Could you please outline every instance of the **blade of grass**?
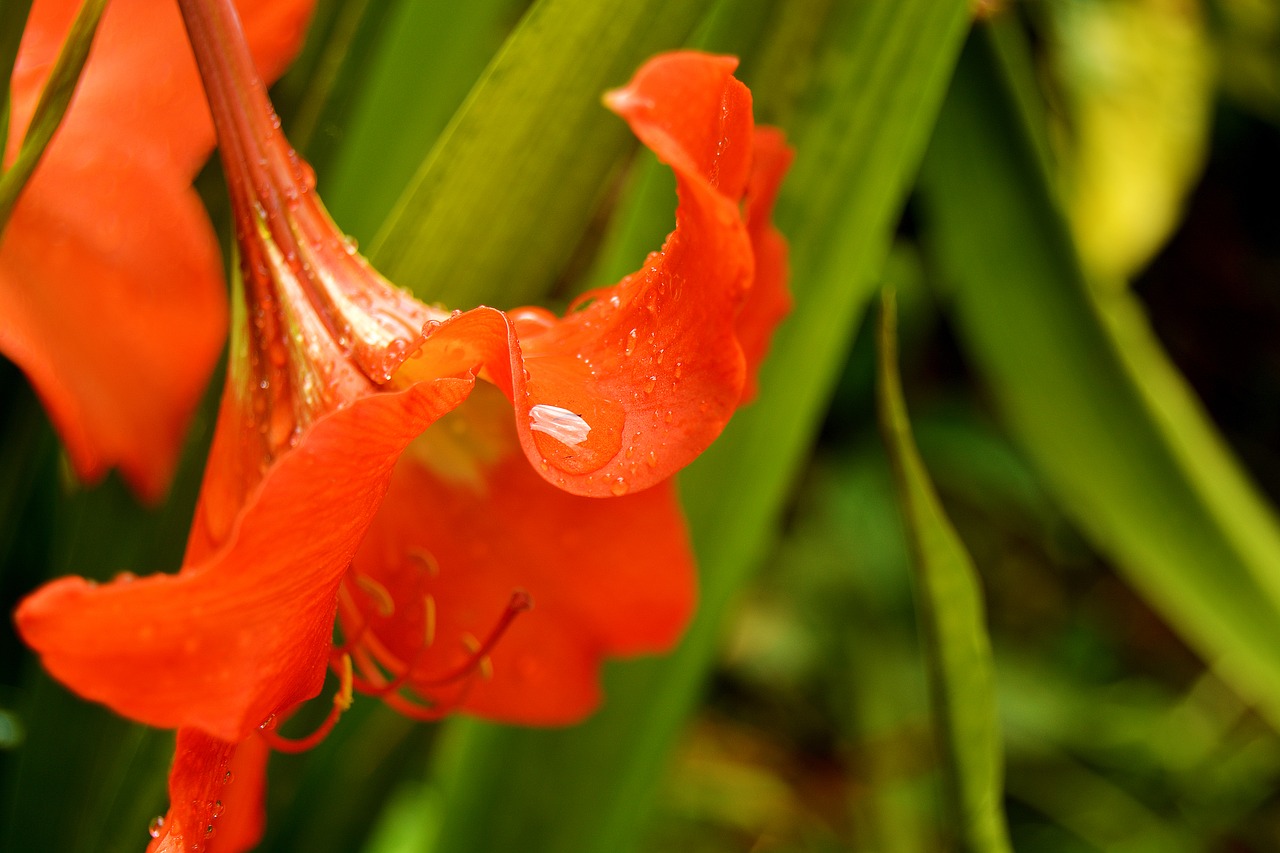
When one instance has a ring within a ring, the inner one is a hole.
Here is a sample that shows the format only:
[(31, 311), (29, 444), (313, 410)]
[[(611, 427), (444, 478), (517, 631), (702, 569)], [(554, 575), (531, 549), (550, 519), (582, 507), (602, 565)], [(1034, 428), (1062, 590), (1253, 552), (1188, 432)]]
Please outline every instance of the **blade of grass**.
[(941, 505), (912, 436), (897, 364), (896, 304), (891, 290), (883, 295), (879, 331), (878, 415), (883, 436), (892, 462), (898, 494), (912, 550), (916, 594), (934, 714), (934, 725), (944, 760), (944, 780), (955, 818), (959, 849), (973, 853), (1004, 853), (1011, 850), (1002, 809), (1002, 752), (990, 642), (987, 636), (981, 590), (974, 564)]
[(62, 120), (78, 82), (107, 0), (84, 0), (77, 14), (38, 101), (15, 160), (0, 178), (0, 234), (2, 234), (20, 193), (33, 172)]
[(1105, 303), (1088, 286), (1069, 240), (1035, 136), (1019, 98), (1019, 77), (1031, 74), (1009, 40), (1015, 33), (982, 31), (968, 46), (926, 161), (923, 182), (927, 231), (941, 269), (954, 289), (955, 311), (963, 341), (1011, 427), (1065, 508), (1138, 589), (1235, 689), (1280, 728), (1280, 604), (1276, 571), (1280, 532), (1273, 514), (1245, 478), (1152, 335), (1131, 296), (1113, 292)]
[(807, 3), (779, 4), (775, 28), (804, 24), (815, 9), (828, 8), (827, 26), (812, 28), (822, 41), (808, 46), (820, 58), (808, 63), (812, 111), (795, 117), (797, 163), (778, 214), (784, 230), (791, 235), (797, 309), (778, 334), (774, 352), (763, 369), (760, 398), (739, 415), (711, 449), (681, 480), (702, 575), (701, 608), (681, 647), (671, 658), (615, 666), (606, 680), (607, 706), (585, 725), (566, 731), (524, 731), (470, 722), (453, 725), (462, 742), (440, 774), (449, 784), (444, 826), (434, 849), (444, 853), (583, 850), (623, 853), (637, 846), (672, 746), (696, 702), (718, 649), (721, 623), (735, 595), (767, 549), (793, 475), (808, 448), (860, 314), (891, 243), (892, 232), (961, 43), (967, 19), (967, 3), (930, 0), (880, 0), (856, 4)]
[(484, 303), (511, 306), (534, 299), (547, 291), (578, 242), (620, 156), (632, 143), (623, 123), (602, 109), (599, 99), (607, 88), (620, 85), (649, 54), (681, 44), (711, 5), (711, 0), (648, 0), (644, 2), (602, 3), (592, 0), (539, 0), (529, 11), (477, 85), (391, 213), (372, 245), (369, 256), (386, 275), (426, 299), (463, 307)]

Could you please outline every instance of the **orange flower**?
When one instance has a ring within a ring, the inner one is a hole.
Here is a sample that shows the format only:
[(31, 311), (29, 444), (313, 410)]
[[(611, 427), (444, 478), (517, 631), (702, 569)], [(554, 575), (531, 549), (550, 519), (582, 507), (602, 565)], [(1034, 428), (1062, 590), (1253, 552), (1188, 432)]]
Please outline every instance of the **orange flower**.
[[(180, 0), (215, 114), (237, 224), (241, 275), (228, 381), (182, 572), (96, 586), (74, 577), (53, 582), (22, 602), (17, 627), (51, 673), (80, 694), (148, 724), (179, 729), (168, 816), (155, 828), (157, 850), (241, 851), (260, 834), (266, 748), (300, 749), (322, 738), (358, 688), (415, 717), (433, 718), (457, 709), (505, 720), (550, 724), (579, 720), (599, 703), (598, 670), (603, 658), (669, 649), (687, 620), (695, 597), (692, 561), (669, 477), (715, 439), (740, 401), (779, 310), (785, 267), (780, 239), (768, 224), (769, 206), (790, 157), (778, 134), (754, 131), (748, 91), (732, 75), (736, 60), (689, 53), (655, 58), (607, 102), (678, 176), (676, 229), (642, 269), (560, 318), (540, 309), (448, 311), (423, 305), (385, 282), (337, 232), (313, 191), (311, 174), (281, 135), (225, 1)], [(318, 692), (331, 665), (343, 680), (329, 717), (313, 737), (289, 742), (276, 732), (277, 721)]]
[[(170, 0), (113, 0), (105, 13), (76, 94), (63, 123), (19, 201), (0, 240), (0, 349), (26, 373), (59, 432), (80, 478), (93, 481), (117, 464), (137, 494), (157, 501), (167, 487), (191, 412), (203, 391), (225, 337), (226, 309), (218, 245), (191, 182), (213, 147), (214, 132), (178, 11)], [(33, 4), (12, 79), (12, 117), (5, 156), (11, 162), (79, 4), (78, 0), (38, 0)], [(244, 4), (249, 42), (259, 68), (269, 80), (278, 76), (299, 47), (314, 0), (266, 0)]]

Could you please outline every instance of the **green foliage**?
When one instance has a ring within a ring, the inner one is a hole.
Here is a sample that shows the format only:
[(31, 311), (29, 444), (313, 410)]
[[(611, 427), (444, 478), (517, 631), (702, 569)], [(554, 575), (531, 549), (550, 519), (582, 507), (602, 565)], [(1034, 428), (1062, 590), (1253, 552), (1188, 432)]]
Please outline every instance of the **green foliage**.
[[(323, 745), (305, 756), (273, 758), (266, 850), (624, 853), (638, 850), (933, 851), (955, 841), (973, 851), (1269, 850), (1280, 815), (1280, 533), (1272, 509), (1227, 448), (1241, 422), (1274, 439), (1279, 354), (1187, 353), (1142, 301), (1161, 304), (1160, 268), (1140, 268), (1170, 230), (1201, 228), (1191, 250), (1230, 243), (1179, 317), (1194, 323), (1243, 289), (1271, 311), (1252, 269), (1276, 269), (1271, 156), (1243, 160), (1265, 203), (1210, 231), (1179, 217), (1207, 144), (1209, 175), (1240, 135), (1274, 144), (1276, 45), (1240, 23), (1276, 17), (1252, 0), (1215, 0), (1204, 17), (1145, 0), (1020, 3), (972, 31), (967, 0), (481, 0), (470, 4), (383, 0), (321, 0), (309, 46), (276, 94), (288, 131), (317, 169), (319, 191), (337, 220), (393, 280), (449, 307), (553, 303), (632, 271), (672, 226), (671, 179), (599, 102), (650, 54), (683, 45), (739, 55), (761, 120), (782, 125), (798, 154), (776, 216), (790, 243), (796, 310), (777, 333), (757, 398), (679, 481), (702, 578), (699, 614), (672, 656), (611, 665), (603, 710), (581, 726), (540, 731), (460, 720), (425, 728), (361, 699)], [(5, 626), (0, 634), (0, 850), (141, 851), (148, 818), (163, 811), (170, 735), (129, 724), (53, 684)], [(7, 607), (50, 576), (173, 569), (180, 560), (221, 380), (210, 387), (170, 500), (156, 511), (136, 507), (116, 477), (89, 491), (72, 485), (38, 403), (15, 368), (0, 364), (0, 596)], [(1170, 80), (1137, 80), (1129, 95), (1177, 126), (1176, 156), (1149, 158), (1125, 186), (1095, 177), (1118, 164), (1089, 160), (1151, 146), (1082, 69), (1102, 60), (1081, 21), (1151, 21), (1151, 26), (1111, 26), (1106, 47), (1142, 68), (1173, 62), (1196, 83), (1181, 103)], [(59, 122), (103, 4), (94, 0), (0, 189), (10, 202)], [(899, 293), (902, 391), (884, 400), (889, 448), (875, 436), (875, 352), (864, 309), (885, 282)], [(1111, 211), (1138, 178), (1162, 192), (1158, 217), (1080, 238), (1080, 177)], [(1221, 433), (1179, 371), (1214, 362), (1255, 401)], [(1199, 53), (1189, 69), (1144, 35), (1154, 26), (1214, 54), (1238, 107), (1206, 108), (1214, 84)], [(0, 75), (7, 76), (29, 2), (6, 2), (0, 14)], [(1274, 496), (1280, 460), (1258, 440), (1237, 443)], [(1094, 275), (1137, 274), (1136, 289)]]
[(891, 458), (900, 503), (909, 534), (936, 731), (941, 746), (959, 849), (976, 853), (1011, 851), (1000, 805), (1002, 794), (1002, 756), (990, 645), (986, 630), (982, 596), (972, 561), (944, 512), (912, 436), (897, 364), (897, 309), (893, 292), (887, 290), (882, 300), (878, 347), (878, 390), (880, 426)]

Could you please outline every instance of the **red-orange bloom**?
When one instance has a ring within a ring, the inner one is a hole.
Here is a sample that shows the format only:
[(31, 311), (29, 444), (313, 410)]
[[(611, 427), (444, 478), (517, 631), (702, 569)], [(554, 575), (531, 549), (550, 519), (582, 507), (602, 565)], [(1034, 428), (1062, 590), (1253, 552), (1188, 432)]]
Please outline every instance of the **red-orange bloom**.
[[(58, 430), (79, 476), (91, 482), (116, 465), (143, 498), (158, 499), (167, 486), (189, 418), (225, 340), (226, 308), (218, 244), (191, 181), (213, 147), (214, 132), (180, 16), (171, 0), (113, 0), (105, 13), (76, 94), (63, 123), (19, 201), (0, 242), (0, 351), (25, 371)], [(38, 97), (80, 3), (76, 0), (35, 0), (25, 29), (12, 81), (12, 115), (5, 160), (15, 157)], [(300, 44), (314, 0), (265, 0), (244, 4), (248, 39), (259, 68), (269, 80), (279, 75)]]
[(598, 703), (598, 669), (604, 657), (665, 650), (675, 641), (693, 606), (693, 566), (669, 477), (713, 441), (741, 400), (783, 297), (784, 250), (768, 224), (769, 206), (790, 157), (778, 134), (754, 131), (748, 90), (731, 76), (736, 60), (683, 52), (654, 59), (607, 102), (677, 175), (676, 229), (641, 270), (561, 319), (543, 310), (443, 312), (392, 288), (342, 240), (312, 190), (310, 174), (281, 137), (224, 5), (181, 0), (216, 118), (239, 232), (244, 310), (236, 319), (227, 388), (182, 572), (97, 586), (69, 577), (38, 590), (18, 608), (18, 628), (51, 673), (81, 694), (142, 722), (179, 729), (168, 813), (153, 849), (241, 851), (258, 837), (266, 746), (292, 748), (274, 728), (297, 704), (317, 695), (331, 664), (344, 682), (322, 734), (348, 701), (352, 686), (419, 718), (461, 709), (500, 719), (547, 724), (578, 720)]

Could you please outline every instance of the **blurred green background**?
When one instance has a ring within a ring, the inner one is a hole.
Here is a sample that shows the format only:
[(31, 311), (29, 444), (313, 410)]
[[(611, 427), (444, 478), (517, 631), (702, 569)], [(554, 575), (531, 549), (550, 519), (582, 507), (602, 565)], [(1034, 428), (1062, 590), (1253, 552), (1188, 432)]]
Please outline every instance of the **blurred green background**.
[[(448, 306), (553, 304), (633, 270), (671, 226), (672, 182), (598, 103), (651, 53), (684, 45), (738, 54), (761, 121), (782, 125), (799, 152), (776, 215), (791, 244), (797, 309), (778, 334), (758, 398), (680, 482), (704, 577), (700, 615), (675, 656), (610, 666), (605, 710), (580, 728), (533, 732), (458, 719), (427, 728), (360, 699), (320, 749), (272, 759), (266, 850), (468, 853), (1004, 850), (1003, 835), (1023, 851), (1280, 851), (1280, 527), (1271, 508), (1280, 487), (1280, 7), (1267, 0), (630, 0), (478, 0), (470, 5), (403, 0), (321, 0), (307, 49), (274, 93), (292, 139), (317, 168), (320, 190), (336, 220), (395, 282)], [(5, 622), (0, 628), (0, 850), (141, 851), (149, 817), (163, 812), (172, 735), (135, 726), (71, 696), (45, 676)], [(168, 503), (142, 510), (115, 477), (90, 490), (76, 486), (24, 377), (0, 363), (0, 601), (6, 610), (47, 577), (173, 570), (179, 565), (219, 386), (214, 380)], [(941, 515), (910, 511), (928, 487), (898, 432), (891, 460), (877, 423), (877, 292), (895, 290), (901, 369), (915, 445), (983, 590), (985, 613), (932, 581), (973, 578)], [(228, 219), (215, 165), (200, 180), (216, 223)], [(985, 724), (998, 738), (956, 736)], [(977, 657), (950, 654), (972, 638)]]

